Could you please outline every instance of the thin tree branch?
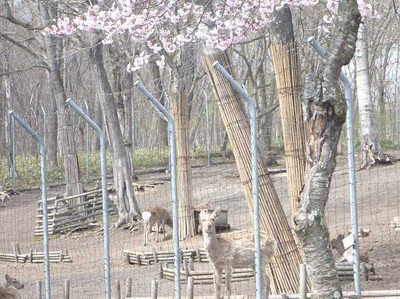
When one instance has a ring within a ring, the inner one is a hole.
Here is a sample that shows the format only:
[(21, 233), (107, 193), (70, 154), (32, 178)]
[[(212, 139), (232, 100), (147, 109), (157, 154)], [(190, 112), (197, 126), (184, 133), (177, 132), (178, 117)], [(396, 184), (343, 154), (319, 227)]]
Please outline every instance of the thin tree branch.
[(6, 76), (11, 74), (23, 72), (36, 68), (43, 68), (47, 70), (50, 70), (48, 66), (40, 65), (35, 65), (27, 68), (21, 69), (16, 70), (3, 73), (0, 73), (0, 76)]

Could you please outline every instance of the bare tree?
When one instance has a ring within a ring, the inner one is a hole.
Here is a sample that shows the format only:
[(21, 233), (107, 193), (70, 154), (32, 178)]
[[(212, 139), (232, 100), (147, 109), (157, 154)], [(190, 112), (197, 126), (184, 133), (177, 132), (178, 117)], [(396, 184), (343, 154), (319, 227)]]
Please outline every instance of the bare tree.
[(376, 115), (372, 98), (370, 80), (368, 46), (368, 30), (367, 21), (365, 18), (358, 29), (358, 39), (356, 45), (355, 59), (356, 65), (356, 74), (357, 94), (360, 122), (360, 137), (362, 153), (362, 163), (359, 169), (363, 169), (368, 167), (375, 162), (375, 157), (379, 157), (381, 154), (381, 149), (377, 125), (375, 118)]
[(105, 123), (109, 136), (112, 155), (114, 180), (114, 184), (117, 192), (119, 218), (115, 226), (118, 227), (126, 223), (133, 223), (136, 219), (137, 215), (142, 215), (134, 195), (130, 165), (124, 143), (114, 98), (113, 97), (113, 91), (108, 78), (107, 72), (104, 65), (103, 50), (103, 45), (100, 39), (96, 39), (94, 46), (90, 48), (90, 58), (93, 68), (94, 82), (98, 85), (99, 95), (99, 99), (105, 118)]

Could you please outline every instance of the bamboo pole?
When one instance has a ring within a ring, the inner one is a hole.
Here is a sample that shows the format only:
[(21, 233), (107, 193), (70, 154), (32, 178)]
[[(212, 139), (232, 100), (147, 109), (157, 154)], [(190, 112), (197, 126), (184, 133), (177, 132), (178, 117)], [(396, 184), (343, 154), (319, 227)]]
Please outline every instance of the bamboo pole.
[[(258, 157), (260, 216), (260, 225), (262, 230), (266, 232), (269, 236), (276, 240), (278, 244), (278, 254), (272, 261), (271, 265), (268, 269), (271, 280), (271, 289), (273, 293), (297, 293), (299, 288), (298, 284), (299, 278), (299, 264), (303, 262), (289, 225), (275, 189), (264, 162), (260, 156)], [(226, 53), (217, 51), (207, 53), (203, 58), (215, 96), (218, 100), (219, 109), (230, 140), (241, 182), (243, 186), (247, 204), (252, 216), (252, 171), (251, 167), (250, 128), (249, 122), (241, 99), (222, 75), (211, 66), (215, 61), (219, 61), (222, 66), (232, 74), (232, 70), (229, 59)]]
[(302, 81), (300, 67), (300, 63), (298, 59), (296, 44), (292, 41), (286, 44), (273, 44), (270, 46), (274, 65), (276, 81), (280, 106), (281, 121), (285, 148), (285, 158), (288, 177), (288, 192), (291, 210), (291, 218), (293, 219), (297, 210), (298, 198), (303, 187), (304, 182), (306, 159), (305, 155), (306, 151), (305, 141), (306, 139), (302, 116), (302, 112), (300, 98), (302, 87)]

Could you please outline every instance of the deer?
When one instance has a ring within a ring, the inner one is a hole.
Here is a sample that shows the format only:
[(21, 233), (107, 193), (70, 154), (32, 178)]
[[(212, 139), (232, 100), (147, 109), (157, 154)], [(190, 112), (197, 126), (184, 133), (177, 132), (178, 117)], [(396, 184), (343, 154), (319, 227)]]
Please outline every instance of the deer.
[(23, 288), (25, 286), (21, 282), (7, 274), (5, 274), (5, 282), (4, 287), (0, 287), (0, 298), (3, 299), (21, 299), (21, 295), (19, 294), (18, 290)]
[(6, 192), (0, 191), (0, 199), (3, 204), (5, 202), (3, 201), (9, 200), (7, 201), (11, 201), (11, 199), (8, 193)]
[(158, 206), (151, 206), (146, 208), (142, 215), (144, 227), (144, 245), (148, 245), (148, 237), (152, 230), (153, 227), (156, 223), (156, 242), (158, 242), (158, 235), (160, 226), (162, 227), (163, 237), (165, 239), (165, 225), (167, 225), (173, 229), (173, 224), (171, 216), (165, 208)]
[[(221, 294), (222, 274), (225, 269), (225, 278), (226, 296), (229, 299), (231, 294), (231, 282), (234, 269), (252, 267), (255, 271), (255, 252), (254, 233), (250, 231), (238, 231), (226, 233), (219, 235), (216, 234), (215, 222), (221, 212), (221, 208), (217, 207), (211, 215), (207, 210), (203, 210), (200, 215), (200, 219), (202, 223), (202, 230), (206, 254), (210, 262), (214, 269), (214, 287), (215, 299), (221, 299)], [(261, 237), (261, 256), (262, 282), (263, 298), (268, 298), (269, 294), (269, 280), (266, 274), (266, 269), (267, 261), (274, 256), (277, 249), (276, 242), (267, 237), (265, 233), (260, 233)]]

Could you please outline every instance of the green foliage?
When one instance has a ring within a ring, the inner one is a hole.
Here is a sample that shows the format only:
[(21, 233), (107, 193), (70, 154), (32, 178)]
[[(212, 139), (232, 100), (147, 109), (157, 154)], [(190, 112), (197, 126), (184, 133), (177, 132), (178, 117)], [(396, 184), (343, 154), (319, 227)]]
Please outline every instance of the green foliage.
[[(16, 167), (17, 171), (16, 184), (17, 189), (22, 189), (41, 186), (41, 162), (39, 157), (27, 156), (16, 156)], [(163, 148), (151, 149), (136, 149), (134, 153), (134, 165), (135, 169), (141, 169), (151, 167), (164, 167), (168, 166), (169, 160), (169, 152), (167, 147)], [(101, 178), (101, 165), (100, 152), (91, 152), (89, 155), (89, 164), (88, 166), (86, 153), (82, 153), (78, 155), (78, 161), (81, 173), (81, 177), (84, 182), (89, 165), (89, 178)], [(48, 185), (63, 184), (65, 180), (64, 175), (64, 168), (61, 158), (57, 166), (52, 168), (47, 167), (46, 176), (46, 182)], [(12, 176), (8, 174), (8, 170), (7, 161), (4, 159), (0, 161), (0, 185), (5, 189), (12, 188)], [(207, 147), (199, 147), (192, 153), (192, 157), (196, 162), (203, 163), (207, 161)], [(107, 174), (112, 177), (112, 163), (111, 154), (108, 150), (106, 157), (107, 167)], [(219, 154), (219, 150), (216, 146), (211, 149), (211, 155), (214, 161)]]
[(380, 142), (382, 149), (387, 150), (396, 150), (398, 149), (398, 145), (396, 141), (397, 140), (389, 139), (382, 139)]
[(142, 148), (136, 149), (135, 148), (134, 155), (134, 167), (137, 168), (153, 167), (160, 166), (164, 166), (168, 165), (169, 161), (169, 156), (168, 147), (163, 147), (165, 148), (147, 149)]

